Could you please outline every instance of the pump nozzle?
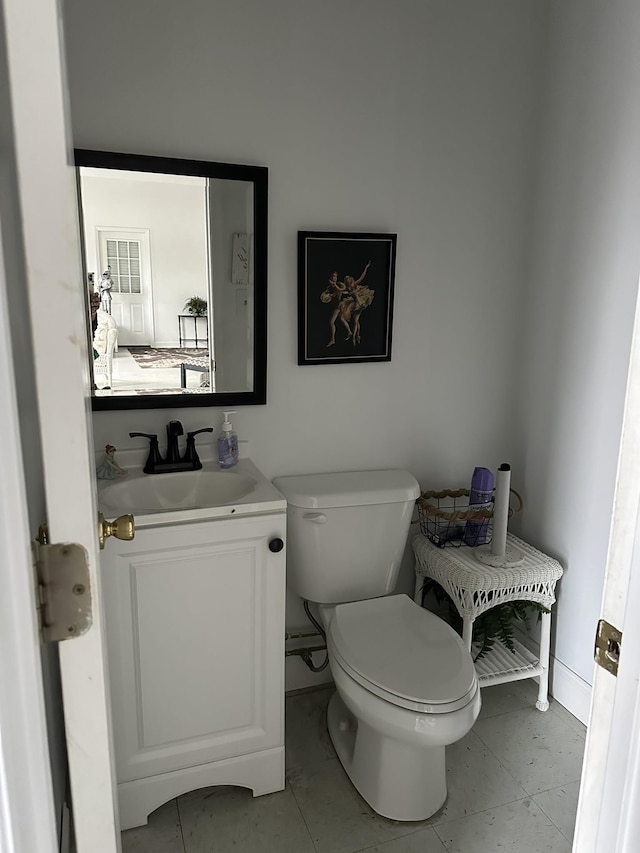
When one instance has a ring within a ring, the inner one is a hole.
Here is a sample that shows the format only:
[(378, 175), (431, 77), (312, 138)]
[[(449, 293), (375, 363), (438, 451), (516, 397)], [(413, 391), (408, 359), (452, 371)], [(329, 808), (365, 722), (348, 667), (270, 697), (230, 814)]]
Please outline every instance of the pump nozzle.
[(224, 420), (220, 429), (224, 432), (232, 432), (232, 425), (229, 419), (229, 414), (234, 414), (237, 412), (234, 410), (230, 411), (223, 411)]

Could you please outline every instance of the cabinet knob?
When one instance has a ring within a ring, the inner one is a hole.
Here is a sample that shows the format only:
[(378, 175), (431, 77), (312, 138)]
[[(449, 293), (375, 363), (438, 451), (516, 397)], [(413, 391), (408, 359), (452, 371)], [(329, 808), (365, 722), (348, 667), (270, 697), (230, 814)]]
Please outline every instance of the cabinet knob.
[(273, 538), (269, 543), (269, 550), (274, 553), (280, 552), (284, 548), (284, 543), (282, 539), (278, 538)]

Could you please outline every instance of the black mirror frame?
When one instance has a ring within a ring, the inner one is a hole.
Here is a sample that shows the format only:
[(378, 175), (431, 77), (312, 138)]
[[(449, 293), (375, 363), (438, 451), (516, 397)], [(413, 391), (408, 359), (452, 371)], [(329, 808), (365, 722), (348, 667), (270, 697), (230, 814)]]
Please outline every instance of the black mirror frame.
[[(238, 406), (266, 404), (267, 352), (267, 257), (268, 209), (268, 167), (233, 164), (81, 149), (74, 149), (75, 167), (90, 167), (194, 176), (253, 182), (254, 226), (254, 349), (253, 368), (254, 386), (253, 391), (193, 394), (167, 394), (114, 397), (92, 397), (92, 411), (204, 407), (232, 408)], [(83, 281), (87, 271), (83, 269)]]

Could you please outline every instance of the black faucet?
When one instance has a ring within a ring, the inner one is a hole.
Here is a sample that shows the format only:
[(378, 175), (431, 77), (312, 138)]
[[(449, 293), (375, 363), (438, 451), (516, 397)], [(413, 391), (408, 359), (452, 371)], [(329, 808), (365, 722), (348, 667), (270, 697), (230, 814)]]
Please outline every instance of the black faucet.
[(184, 435), (184, 430), (180, 421), (176, 420), (171, 420), (167, 425), (166, 429), (167, 435), (167, 448), (165, 460), (165, 464), (173, 464), (180, 461), (180, 456), (178, 444), (178, 437)]
[(149, 439), (150, 443), (149, 455), (143, 469), (144, 473), (153, 474), (197, 470), (202, 468), (202, 464), (198, 456), (195, 445), (195, 436), (200, 433), (213, 431), (212, 427), (201, 429), (187, 433), (187, 441), (184, 456), (180, 457), (178, 438), (185, 433), (181, 421), (171, 420), (167, 426), (167, 450), (165, 459), (163, 460), (159, 450), (158, 438), (156, 434), (150, 434), (139, 432), (129, 432), (130, 437), (144, 437)]

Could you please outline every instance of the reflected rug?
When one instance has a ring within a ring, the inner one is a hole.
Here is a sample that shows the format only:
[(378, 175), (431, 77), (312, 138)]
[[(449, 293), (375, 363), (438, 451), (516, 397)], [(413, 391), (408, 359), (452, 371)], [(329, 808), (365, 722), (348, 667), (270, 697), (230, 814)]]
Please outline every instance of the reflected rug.
[(208, 348), (161, 348), (129, 346), (127, 348), (138, 365), (142, 368), (150, 368), (161, 369), (178, 367), (183, 363), (208, 356)]
[(136, 395), (145, 396), (169, 395), (182, 394), (208, 394), (212, 390), (208, 387), (177, 388), (159, 389), (136, 389), (135, 393)]

